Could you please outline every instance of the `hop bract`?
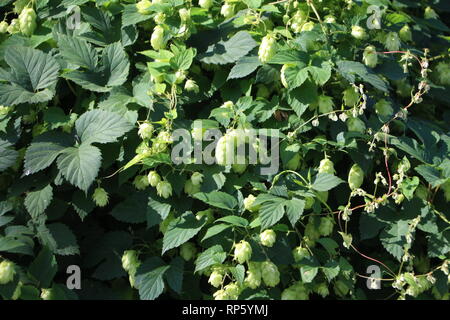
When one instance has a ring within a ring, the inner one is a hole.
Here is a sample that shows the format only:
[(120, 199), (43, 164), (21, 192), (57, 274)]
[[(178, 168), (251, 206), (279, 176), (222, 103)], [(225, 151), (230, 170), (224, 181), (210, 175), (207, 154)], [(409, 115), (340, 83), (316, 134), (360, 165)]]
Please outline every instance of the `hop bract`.
[(15, 266), (13, 262), (7, 260), (3, 260), (0, 264), (0, 284), (3, 285), (8, 283), (12, 281), (16, 272), (15, 270)]
[(23, 34), (27, 36), (31, 36), (34, 32), (36, 28), (37, 24), (36, 23), (36, 14), (33, 8), (27, 8), (23, 9), (18, 18), (19, 22), (20, 29)]
[(278, 269), (276, 265), (270, 261), (264, 261), (261, 266), (262, 278), (265, 284), (270, 287), (275, 287), (280, 281), (280, 274)]
[(97, 206), (102, 207), (103, 207), (107, 205), (109, 200), (109, 196), (108, 194), (103, 188), (99, 187), (95, 189), (95, 190), (92, 197)]
[(2, 34), (7, 32), (9, 24), (8, 26), (8, 23), (6, 21), (2, 21), (1, 23), (0, 21), (0, 33), (2, 33)]
[(167, 181), (161, 181), (157, 184), (156, 188), (157, 190), (157, 194), (161, 197), (165, 198), (165, 199), (169, 198), (172, 194), (172, 188), (171, 184)]
[(235, 245), (234, 255), (234, 259), (238, 261), (241, 265), (242, 264), (249, 260), (252, 254), (252, 249), (250, 244), (246, 241), (243, 240), (241, 241)]
[(320, 162), (318, 170), (319, 173), (324, 173), (333, 174), (335, 173), (334, 164), (329, 158), (325, 158), (320, 161)]
[(360, 166), (356, 164), (354, 164), (351, 168), (349, 172), (348, 179), (348, 181), (350, 189), (354, 190), (358, 188), (362, 185), (364, 178), (364, 173)]
[(138, 132), (139, 136), (143, 139), (149, 139), (152, 137), (154, 129), (153, 125), (147, 121), (139, 125), (139, 129)]
[(195, 81), (190, 79), (188, 80), (187, 80), (184, 87), (186, 91), (191, 92), (198, 93), (199, 91), (199, 87)]
[(153, 187), (156, 187), (161, 180), (161, 178), (157, 172), (155, 171), (150, 171), (147, 176), (149, 184)]
[(271, 229), (267, 229), (260, 234), (260, 240), (261, 244), (268, 247), (272, 247), (273, 245), (276, 241), (276, 232)]
[(222, 273), (216, 270), (214, 270), (209, 277), (208, 281), (213, 287), (217, 288), (221, 286), (223, 280), (223, 276)]
[(136, 3), (136, 7), (139, 13), (142, 14), (148, 14), (148, 10), (152, 4), (151, 1), (147, 0), (142, 0)]
[(140, 263), (138, 258), (138, 254), (137, 251), (133, 250), (125, 250), (123, 254), (121, 260), (123, 269), (128, 272), (137, 268)]
[(359, 26), (352, 26), (351, 33), (352, 36), (357, 39), (361, 40), (366, 38), (366, 36), (367, 36), (365, 31), (364, 28), (363, 28)]
[(244, 204), (244, 208), (249, 211), (251, 212), (255, 212), (259, 210), (259, 206), (257, 204), (255, 207), (254, 202), (256, 201), (256, 197), (255, 196), (250, 194), (250, 195), (245, 198), (243, 202)]
[(319, 232), (322, 236), (328, 236), (332, 233), (334, 225), (333, 220), (327, 217), (325, 217), (320, 219)]
[(199, 0), (199, 2), (198, 2), (200, 7), (204, 9), (208, 9), (212, 7), (213, 3), (213, 0)]
[(259, 48), (258, 55), (261, 62), (264, 63), (268, 62), (275, 54), (276, 53), (277, 45), (275, 37), (269, 34), (263, 37), (261, 44)]
[(194, 172), (191, 177), (191, 180), (194, 185), (200, 185), (203, 181), (203, 174), (202, 174), (199, 172)]
[(235, 7), (234, 4), (225, 3), (221, 8), (220, 14), (227, 18), (227, 19), (233, 16), (234, 15), (234, 11)]
[(247, 271), (247, 275), (245, 279), (244, 280), (244, 284), (248, 287), (252, 289), (255, 289), (261, 285), (262, 277), (261, 271), (261, 267), (260, 263), (254, 262), (249, 262), (249, 266)]
[(156, 25), (158, 26), (155, 26), (154, 30), (151, 36), (151, 46), (152, 46), (154, 50), (159, 50), (164, 48), (164, 29), (160, 25)]
[(412, 40), (412, 33), (410, 28), (407, 24), (400, 29), (399, 34), (401, 40), (407, 42), (411, 42)]

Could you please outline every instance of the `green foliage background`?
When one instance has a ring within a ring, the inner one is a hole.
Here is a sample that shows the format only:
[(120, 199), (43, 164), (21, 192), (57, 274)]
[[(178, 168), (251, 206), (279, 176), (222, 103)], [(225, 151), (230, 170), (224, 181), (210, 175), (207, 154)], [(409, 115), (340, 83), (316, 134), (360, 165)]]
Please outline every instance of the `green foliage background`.
[[(211, 6), (183, 0), (154, 1), (139, 13), (135, 1), (44, 0), (0, 2), (1, 18), (9, 24), (28, 6), (36, 11), (36, 26), (24, 23), (21, 30), (0, 33), (0, 261), (14, 262), (14, 278), (0, 286), (2, 299), (211, 299), (220, 297), (246, 299), (449, 299), (448, 270), (450, 246), (450, 113), (449, 4), (445, 0), (283, 1), (244, 0), (227, 2), (233, 12), (225, 18), (221, 12), (222, 3), (214, 1)], [(170, 145), (159, 134), (179, 128), (192, 129), (195, 119), (208, 128), (271, 128), (280, 130), (281, 169), (275, 176), (261, 176), (258, 165), (247, 165), (244, 171), (220, 165), (174, 165), (170, 160)], [(253, 289), (247, 285), (249, 263), (273, 262), (281, 274), (279, 283), (271, 288), (265, 280)], [(172, 185), (172, 195), (168, 198), (145, 181), (152, 169)], [(66, 267), (78, 264), (82, 271), (82, 290), (66, 289)], [(381, 290), (369, 290), (366, 284), (370, 264), (381, 267)], [(366, 29), (369, 5), (381, 7), (381, 29)], [(239, 265), (234, 246), (243, 239), (251, 245), (252, 255)], [(204, 175), (199, 191), (184, 186), (194, 171)], [(261, 244), (260, 233), (267, 228), (277, 233), (273, 247)], [(125, 251), (135, 253), (132, 271), (124, 271), (121, 259)], [(359, 189), (351, 191), (348, 181), (349, 170), (355, 163), (364, 173), (349, 178)], [(108, 192), (108, 203), (103, 207), (93, 193), (99, 187)], [(224, 280), (216, 289), (207, 281), (215, 269)], [(260, 48), (261, 40), (269, 34), (276, 40), (276, 48)], [(144, 136), (138, 128), (151, 122), (154, 136)], [(243, 202), (250, 194), (257, 198), (251, 211)], [(327, 157), (335, 167), (326, 171), (318, 165)], [(68, 20), (73, 24), (78, 7), (81, 20), (75, 29), (68, 28)], [(364, 27), (365, 38), (352, 33), (352, 26)], [(151, 36), (158, 21), (164, 37)], [(261, 61), (261, 49), (269, 49), (269, 61)], [(376, 104), (384, 99), (388, 107), (382, 109)], [(227, 101), (233, 101), (232, 109), (221, 106)], [(378, 53), (364, 51), (370, 44)], [(239, 288), (231, 294), (230, 282)], [(299, 249), (303, 257), (292, 254)]]

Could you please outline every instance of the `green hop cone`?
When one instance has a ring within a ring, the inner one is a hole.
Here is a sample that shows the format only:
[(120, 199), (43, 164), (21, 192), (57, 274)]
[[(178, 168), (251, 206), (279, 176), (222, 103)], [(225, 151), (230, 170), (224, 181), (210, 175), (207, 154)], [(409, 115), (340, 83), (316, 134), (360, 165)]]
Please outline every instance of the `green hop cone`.
[(43, 300), (51, 300), (55, 299), (54, 292), (55, 291), (51, 288), (42, 288), (41, 291), (40, 298)]
[(297, 10), (293, 16), (292, 17), (291, 29), (296, 33), (297, 33), (301, 32), (303, 24), (305, 23), (307, 18), (308, 18), (308, 14), (305, 11), (301, 10)]
[(3, 260), (0, 264), (0, 285), (3, 285), (8, 283), (12, 281), (16, 272), (15, 270), (15, 266), (13, 262), (7, 260)]
[(249, 262), (248, 265), (247, 275), (244, 280), (244, 285), (252, 289), (254, 289), (258, 288), (261, 284), (262, 279), (261, 268), (261, 264), (256, 262)]
[(375, 105), (375, 109), (377, 114), (383, 117), (388, 117), (392, 115), (394, 111), (391, 105), (391, 103), (384, 99), (380, 99)]
[(292, 252), (293, 253), (294, 261), (298, 263), (299, 262), (306, 257), (310, 256), (310, 254), (307, 248), (304, 248), (299, 246), (295, 248), (294, 248)]
[(220, 12), (222, 16), (223, 16), (227, 19), (232, 17), (234, 14), (235, 6), (234, 4), (224, 3), (226, 4), (222, 5), (221, 10)]
[(259, 234), (260, 240), (260, 241), (263, 246), (272, 247), (273, 245), (276, 241), (276, 233), (272, 229), (268, 229)]
[(280, 281), (280, 273), (276, 265), (273, 263), (269, 261), (264, 261), (266, 262), (262, 262), (261, 267), (262, 278), (264, 283), (268, 286), (271, 287), (275, 287)]
[(334, 164), (329, 158), (325, 158), (320, 161), (318, 171), (320, 173), (324, 173), (333, 174), (335, 173)]
[(196, 193), (200, 192), (201, 186), (199, 185), (194, 185), (192, 181), (193, 180), (187, 180), (185, 183), (184, 188), (184, 192), (189, 195), (192, 195)]
[(351, 33), (351, 35), (355, 38), (359, 40), (365, 39), (367, 36), (366, 32), (365, 32), (364, 28), (354, 25), (356, 26), (352, 26)]
[(319, 233), (323, 236), (328, 236), (332, 233), (334, 226), (333, 220), (332, 219), (327, 217), (324, 217), (320, 219), (319, 229)]
[(151, 1), (147, 0), (142, 0), (136, 3), (136, 5), (137, 11), (141, 14), (145, 15), (151, 13), (147, 10), (151, 7), (152, 4)]
[(354, 190), (358, 188), (362, 185), (364, 178), (364, 173), (360, 166), (356, 164), (354, 164), (351, 168), (349, 172), (348, 179), (348, 183), (351, 190)]
[(216, 162), (217, 164), (225, 166), (225, 165), (232, 164), (234, 155), (234, 143), (233, 139), (226, 134), (220, 138), (217, 143), (215, 150), (215, 156)]
[(245, 209), (251, 212), (256, 212), (259, 210), (260, 206), (258, 205), (254, 205), (255, 200), (256, 202), (256, 197), (250, 194), (250, 195), (243, 200), (244, 206)]
[(161, 178), (159, 174), (155, 171), (150, 171), (147, 176), (147, 178), (149, 183), (152, 187), (156, 187), (161, 180)]
[(209, 283), (214, 287), (216, 288), (220, 287), (223, 281), (223, 275), (220, 271), (216, 270), (214, 270), (209, 277), (208, 282)]
[(201, 8), (205, 9), (209, 10), (208, 9), (212, 7), (213, 3), (213, 0), (199, 0), (198, 3)]
[(288, 89), (289, 85), (286, 78), (286, 70), (292, 65), (287, 64), (284, 64), (281, 69), (280, 72), (280, 79), (282, 84), (286, 89), (287, 87)]
[(1, 23), (0, 21), (0, 33), (3, 34), (7, 32), (9, 26), (7, 22), (6, 21), (2, 21)]
[(137, 176), (136, 176), (133, 182), (134, 185), (137, 190), (142, 190), (146, 189), (149, 185), (148, 179), (147, 176), (143, 175), (139, 175)]
[(198, 186), (196, 185), (201, 185), (203, 181), (203, 177), (205, 176), (199, 172), (194, 172), (191, 177), (192, 184)]
[(265, 63), (269, 61), (275, 54), (277, 50), (277, 45), (275, 37), (269, 34), (263, 37), (261, 44), (258, 51), (259, 60), (263, 63)]
[(186, 261), (188, 261), (194, 258), (197, 252), (197, 250), (195, 244), (191, 242), (187, 242), (180, 246), (180, 256)]
[(241, 174), (246, 171), (247, 167), (247, 164), (245, 163), (235, 163), (237, 164), (232, 164), (232, 168), (233, 172), (238, 173), (236, 174)]
[(191, 14), (190, 9), (182, 8), (179, 11), (179, 15), (182, 22), (186, 22), (186, 21), (190, 20), (191, 16)]
[(105, 189), (99, 187), (94, 190), (94, 192), (92, 198), (95, 203), (98, 207), (103, 207), (107, 205), (109, 201), (109, 196)]
[(151, 46), (152, 46), (154, 50), (158, 50), (163, 49), (165, 45), (164, 42), (164, 29), (160, 25), (156, 25), (158, 26), (155, 26), (154, 30), (151, 36)]
[(230, 299), (225, 290), (223, 289), (221, 289), (217, 291), (213, 294), (213, 298), (216, 300), (228, 300)]
[(7, 32), (10, 34), (15, 34), (20, 32), (20, 28), (19, 21), (18, 19), (13, 19), (10, 23), (7, 29)]
[(165, 198), (165, 199), (169, 198), (172, 194), (172, 188), (171, 184), (167, 181), (160, 181), (157, 185), (156, 187), (158, 196)]
[(346, 122), (348, 130), (348, 131), (353, 132), (357, 132), (364, 133), (366, 129), (365, 123), (360, 119), (358, 118), (349, 118)]
[(352, 107), (356, 105), (360, 100), (360, 96), (358, 92), (353, 87), (349, 87), (351, 88), (348, 88), (344, 91), (343, 96), (344, 104), (348, 107)]
[(140, 139), (151, 139), (154, 129), (153, 125), (147, 121), (146, 121), (139, 125), (138, 135), (142, 138)]
[(224, 287), (225, 294), (228, 296), (228, 299), (233, 300), (237, 300), (240, 294), (241, 290), (240, 286), (236, 283), (230, 283)]
[(385, 46), (387, 50), (392, 51), (398, 51), (400, 48), (401, 44), (400, 39), (397, 33), (395, 32), (390, 32), (387, 36), (385, 42)]
[(371, 68), (375, 68), (378, 63), (378, 56), (376, 52), (376, 50), (374, 46), (367, 46), (364, 51), (363, 54), (363, 61), (365, 65)]
[(161, 25), (159, 24), (164, 24), (166, 17), (166, 15), (162, 12), (160, 12), (156, 14), (153, 19), (154, 20), (156, 24)]
[(301, 29), (301, 33), (302, 32), (312, 31), (315, 25), (315, 23), (311, 21), (309, 21), (302, 25)]
[(437, 13), (430, 7), (426, 7), (424, 13), (424, 18), (427, 19), (438, 19), (439, 17)]
[(27, 8), (23, 9), (19, 16), (18, 21), (19, 19), (19, 26), (22, 33), (23, 34), (27, 36), (31, 36), (34, 32), (36, 28), (37, 24), (36, 23), (36, 14), (33, 8)]
[(182, 83), (186, 78), (186, 72), (183, 70), (178, 70), (175, 74), (175, 83), (178, 84)]
[(235, 244), (234, 256), (234, 260), (238, 261), (238, 263), (242, 264), (250, 260), (252, 254), (252, 250), (251, 246), (247, 241), (241, 240), (239, 243)]
[(122, 267), (125, 271), (129, 272), (133, 270), (136, 270), (137, 268), (140, 264), (137, 251), (133, 250), (125, 250), (123, 254), (121, 259)]
[(401, 40), (407, 42), (411, 42), (412, 40), (412, 33), (410, 28), (407, 24), (400, 29), (399, 34)]
[(195, 81), (190, 79), (186, 81), (184, 88), (187, 92), (191, 92), (198, 93), (199, 91), (199, 87)]

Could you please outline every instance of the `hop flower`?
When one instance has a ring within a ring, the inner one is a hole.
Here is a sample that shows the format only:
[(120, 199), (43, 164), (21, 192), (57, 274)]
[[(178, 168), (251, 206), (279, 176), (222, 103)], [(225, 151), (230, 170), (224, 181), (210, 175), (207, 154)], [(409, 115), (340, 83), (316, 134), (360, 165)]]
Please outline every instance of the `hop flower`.
[(374, 46), (367, 46), (364, 51), (363, 56), (363, 61), (366, 66), (373, 68), (377, 65), (378, 61), (378, 55), (376, 54), (376, 50)]
[(138, 135), (142, 138), (140, 139), (149, 139), (152, 137), (154, 129), (153, 125), (147, 121), (146, 121), (139, 125)]
[(10, 23), (7, 29), (7, 32), (10, 34), (15, 34), (20, 32), (20, 27), (19, 20), (17, 19), (13, 19)]
[(203, 181), (203, 174), (202, 174), (199, 172), (194, 172), (191, 177), (191, 182), (192, 180), (193, 185), (200, 185)]
[(311, 22), (306, 22), (306, 23), (302, 25), (301, 30), (301, 32), (309, 31), (313, 30), (314, 26), (315, 26), (314, 22), (310, 21)]
[(146, 189), (149, 185), (149, 184), (147, 176), (143, 175), (140, 175), (136, 176), (133, 182), (134, 185), (136, 189), (141, 190), (142, 190)]
[(187, 242), (180, 246), (180, 255), (185, 261), (189, 261), (190, 260), (196, 255), (197, 251), (195, 244), (194, 244), (191, 242)]
[(400, 48), (401, 44), (400, 39), (397, 33), (395, 32), (391, 32), (386, 36), (385, 47), (390, 51), (398, 51)]
[(292, 30), (296, 33), (298, 33), (302, 31), (302, 27), (308, 17), (307, 13), (305, 11), (301, 10), (297, 10), (293, 16), (292, 18), (292, 22), (291, 26)]
[(304, 285), (300, 282), (297, 282), (297, 283), (285, 289), (282, 293), (281, 299), (284, 300), (306, 300), (310, 297), (308, 297), (308, 292)]
[(268, 229), (264, 231), (259, 235), (261, 244), (268, 247), (272, 247), (273, 245), (276, 241), (276, 233), (272, 229)]
[(215, 155), (216, 163), (220, 165), (227, 165), (232, 164), (234, 155), (234, 148), (235, 146), (233, 137), (232, 137), (227, 134), (226, 134), (220, 138), (217, 143), (215, 150)]
[(353, 132), (357, 132), (364, 133), (366, 129), (365, 123), (361, 120), (358, 118), (351, 118), (346, 121), (347, 125), (348, 131)]
[(51, 288), (43, 288), (42, 290), (41, 288), (41, 292), (40, 296), (42, 300), (53, 300), (54, 298), (54, 290)]
[(183, 70), (178, 70), (175, 74), (175, 83), (178, 84), (182, 83), (186, 78), (186, 72)]
[(255, 289), (261, 285), (262, 278), (261, 269), (260, 263), (254, 262), (249, 262), (249, 266), (247, 271), (247, 275), (245, 279), (244, 280), (244, 284), (250, 288)]
[(314, 204), (315, 201), (313, 197), (305, 197), (305, 205), (304, 209), (306, 210), (311, 209)]
[(332, 220), (329, 218), (325, 217), (320, 219), (319, 229), (319, 233), (323, 236), (327, 236), (331, 234), (333, 230), (334, 225)]
[(217, 291), (213, 294), (214, 299), (217, 300), (228, 300), (229, 298), (225, 290), (222, 289)]
[(99, 187), (94, 190), (94, 192), (92, 198), (98, 207), (103, 207), (107, 205), (109, 201), (109, 197), (108, 194), (103, 188)]
[(327, 23), (331, 24), (332, 23), (336, 23), (336, 19), (335, 17), (331, 15), (328, 15), (324, 17), (324, 22)]
[(439, 18), (439, 17), (435, 11), (430, 7), (426, 7), (424, 13), (424, 18), (427, 19), (435, 19)]
[(13, 262), (7, 260), (3, 260), (0, 264), (0, 284), (3, 285), (8, 283), (12, 281), (16, 272), (15, 270), (15, 266)]
[(238, 174), (242, 174), (247, 168), (247, 164), (245, 163), (235, 163), (237, 164), (232, 164), (233, 173), (234, 172)]
[(200, 7), (204, 9), (208, 9), (212, 7), (213, 3), (213, 0), (199, 0), (199, 2), (198, 2)]
[(364, 178), (364, 173), (360, 166), (356, 164), (354, 164), (351, 168), (349, 172), (348, 179), (349, 186), (351, 190), (353, 190), (357, 189), (362, 185)]
[(187, 180), (185, 183), (184, 188), (184, 192), (189, 195), (192, 195), (196, 193), (200, 192), (201, 185), (194, 185), (192, 181), (193, 180)]
[(189, 20), (191, 16), (191, 14), (190, 10), (185, 8), (181, 8), (179, 11), (179, 15), (182, 22), (185, 22)]
[(280, 79), (282, 83), (285, 88), (288, 88), (288, 82), (287, 82), (285, 73), (287, 68), (291, 67), (290, 66), (289, 64), (284, 64), (281, 69), (280, 74)]
[(160, 12), (158, 13), (157, 13), (153, 19), (154, 19), (155, 23), (159, 25), (159, 24), (163, 24), (165, 22), (166, 16), (164, 13)]
[(261, 62), (264, 63), (268, 62), (275, 54), (277, 49), (277, 45), (275, 37), (274, 37), (270, 34), (263, 37), (261, 44), (259, 48), (258, 55)]
[(199, 91), (199, 85), (198, 87), (197, 83), (193, 80), (190, 79), (186, 81), (184, 88), (186, 91), (191, 92), (198, 93)]
[(160, 25), (156, 25), (158, 26), (155, 26), (154, 30), (151, 36), (151, 46), (152, 46), (154, 50), (159, 50), (164, 48), (164, 29)]
[(407, 42), (411, 42), (412, 40), (412, 33), (410, 28), (407, 24), (400, 29), (399, 34), (401, 40)]
[(220, 10), (221, 15), (223, 15), (226, 19), (230, 18), (234, 15), (234, 11), (235, 7), (234, 4), (225, 3), (221, 8), (221, 12)]
[(156, 187), (158, 196), (165, 198), (165, 199), (169, 198), (172, 194), (172, 188), (171, 184), (167, 181), (160, 181), (157, 185)]
[(147, 10), (149, 9), (152, 4), (151, 1), (147, 0), (142, 0), (137, 3), (136, 4), (137, 11), (141, 14), (148, 14)]
[(122, 264), (122, 268), (126, 271), (129, 272), (133, 270), (136, 270), (140, 264), (137, 251), (133, 250), (125, 250), (123, 254), (121, 260)]
[(262, 278), (265, 284), (270, 287), (275, 287), (280, 281), (280, 274), (278, 269), (276, 265), (273, 263), (269, 261), (264, 261), (261, 266)]
[(362, 40), (360, 39), (365, 39), (367, 35), (364, 29), (364, 28), (354, 25), (356, 26), (352, 26), (351, 33), (352, 36), (357, 39)]
[(217, 270), (214, 270), (209, 277), (208, 282), (209, 283), (214, 287), (217, 288), (221, 285), (223, 280), (223, 276), (221, 272)]
[(254, 203), (256, 199), (256, 197), (250, 194), (249, 196), (248, 196), (243, 200), (244, 206), (245, 209), (251, 212), (257, 212), (259, 209), (259, 205), (256, 205), (255, 207)]
[(329, 158), (325, 158), (320, 161), (318, 171), (320, 173), (324, 173), (333, 174), (335, 173), (334, 164)]
[(323, 282), (316, 285), (315, 284), (314, 290), (315, 292), (324, 298), (329, 295), (329, 291), (328, 286), (326, 282)]
[(239, 243), (235, 244), (234, 257), (234, 259), (238, 261), (241, 264), (249, 260), (252, 254), (252, 250), (251, 246), (247, 241), (241, 240)]
[(159, 182), (161, 181), (161, 177), (159, 175), (156, 171), (150, 171), (147, 176), (149, 184), (153, 187), (156, 187)]
[(310, 256), (308, 249), (304, 248), (299, 246), (299, 247), (294, 248), (294, 250), (292, 251), (295, 262), (299, 262), (306, 257)]
[(35, 30), (37, 25), (36, 22), (36, 14), (33, 8), (26, 8), (24, 9), (23, 9), (18, 18), (19, 22), (19, 26), (22, 33), (27, 36), (31, 36)]
[(227, 295), (228, 299), (233, 300), (237, 300), (241, 291), (241, 290), (238, 284), (234, 283), (230, 283), (224, 287), (225, 294)]
[(0, 21), (0, 33), (3, 34), (7, 32), (9, 24), (8, 26), (8, 23), (6, 21), (2, 21), (1, 23)]
[(332, 112), (334, 104), (331, 96), (320, 95), (318, 99), (319, 112), (322, 114), (324, 114)]
[(383, 99), (380, 99), (375, 105), (375, 107), (376, 113), (380, 115), (381, 116), (387, 117), (392, 115), (394, 111), (391, 105), (387, 100)]

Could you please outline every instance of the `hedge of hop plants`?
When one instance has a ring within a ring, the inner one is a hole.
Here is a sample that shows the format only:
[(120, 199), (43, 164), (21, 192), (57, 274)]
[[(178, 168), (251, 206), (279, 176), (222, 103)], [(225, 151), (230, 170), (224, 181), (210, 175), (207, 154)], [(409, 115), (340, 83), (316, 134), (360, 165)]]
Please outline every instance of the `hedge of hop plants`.
[[(450, 235), (450, 3), (445, 0), (102, 0), (5, 0), (0, 2), (0, 298), (5, 299), (200, 299), (209, 300), (262, 299), (287, 300), (348, 299), (449, 299)], [(280, 141), (278, 171), (262, 175), (263, 162), (251, 163), (247, 157), (231, 164), (224, 161), (224, 153), (240, 144), (270, 156), (270, 148), (259, 139), (239, 139), (239, 130), (264, 132)], [(172, 151), (178, 143), (171, 134), (178, 129), (189, 130), (192, 141), (213, 149), (214, 164), (199, 163), (191, 156), (181, 164), (173, 162)], [(224, 133), (218, 142), (204, 140), (209, 128)], [(68, 266), (79, 266), (79, 273), (69, 272)]]

